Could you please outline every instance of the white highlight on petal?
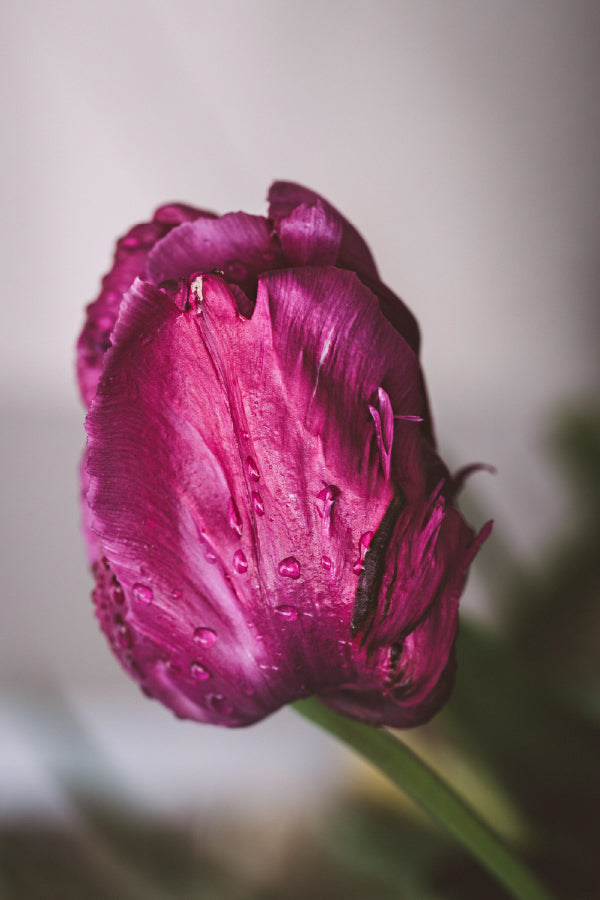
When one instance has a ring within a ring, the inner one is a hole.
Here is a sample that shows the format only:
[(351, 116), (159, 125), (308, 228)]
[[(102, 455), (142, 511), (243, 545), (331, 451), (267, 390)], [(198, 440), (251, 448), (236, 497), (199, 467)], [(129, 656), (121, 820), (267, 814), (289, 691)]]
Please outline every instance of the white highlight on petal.
[(334, 326), (332, 325), (325, 339), (317, 367), (317, 372), (314, 389), (313, 388), (312, 399), (314, 400), (318, 388), (320, 373), (322, 367), (330, 351), (334, 330)]
[(203, 292), (203, 286), (204, 280), (203, 276), (197, 276), (190, 285), (190, 290), (194, 295), (196, 302), (196, 310), (198, 314), (203, 314), (203, 305), (204, 301)]
[(331, 347), (332, 337), (333, 337), (334, 327), (332, 326), (325, 340), (319, 361), (318, 366), (320, 370), (328, 354)]

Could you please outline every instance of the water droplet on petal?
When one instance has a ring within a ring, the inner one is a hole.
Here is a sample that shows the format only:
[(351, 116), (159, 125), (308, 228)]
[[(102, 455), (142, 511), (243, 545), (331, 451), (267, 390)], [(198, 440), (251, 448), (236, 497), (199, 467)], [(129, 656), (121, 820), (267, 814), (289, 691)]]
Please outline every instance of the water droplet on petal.
[(211, 675), (210, 671), (201, 663), (198, 661), (193, 661), (190, 666), (190, 671), (193, 677), (197, 680), (201, 681), (209, 679)]
[(164, 662), (165, 667), (170, 674), (174, 675), (178, 675), (182, 673), (182, 667), (180, 663), (171, 659), (169, 659)]
[(148, 586), (140, 583), (133, 584), (133, 596), (138, 602), (144, 605), (148, 605), (153, 601), (153, 590)]
[(216, 632), (212, 629), (207, 627), (197, 627), (194, 632), (193, 638), (195, 643), (207, 649), (213, 647), (217, 640)]
[(322, 556), (321, 561), (322, 566), (325, 570), (329, 570), (328, 571), (332, 569), (332, 560), (327, 556)]
[(208, 701), (210, 705), (215, 711), (224, 715), (227, 715), (233, 712), (233, 706), (225, 696), (221, 694), (213, 694), (208, 697)]
[(352, 569), (355, 575), (360, 575), (361, 572), (363, 567), (363, 563), (361, 559), (357, 559), (353, 565)]
[(242, 533), (242, 520), (237, 507), (233, 498), (230, 498), (228, 505), (228, 522), (230, 527), (241, 537)]
[(217, 560), (216, 556), (211, 549), (207, 548), (205, 550), (205, 557), (207, 562), (211, 564), (215, 564)]
[(283, 618), (289, 621), (297, 620), (298, 616), (298, 611), (296, 607), (289, 605), (282, 605), (275, 608), (275, 612)]
[(259, 493), (253, 490), (252, 495), (253, 507), (256, 515), (261, 516), (265, 515), (265, 510), (263, 501)]
[(133, 249), (138, 247), (140, 243), (139, 239), (134, 235), (129, 235), (122, 238), (121, 243), (122, 247), (129, 249)]
[(225, 274), (227, 279), (235, 282), (242, 281), (247, 277), (247, 268), (240, 260), (230, 260), (225, 265)]
[(296, 579), (300, 578), (300, 563), (294, 556), (283, 559), (279, 564), (278, 568), (279, 574), (285, 577)]
[(247, 571), (248, 567), (248, 562), (246, 556), (242, 551), (238, 549), (234, 554), (233, 559), (233, 566), (235, 570), (239, 574), (243, 574)]
[(172, 598), (176, 600), (180, 599), (182, 595), (182, 591), (179, 589), (174, 589), (172, 592)]
[(251, 481), (257, 482), (260, 478), (260, 474), (257, 466), (255, 460), (251, 457), (247, 457), (247, 468), (249, 477)]

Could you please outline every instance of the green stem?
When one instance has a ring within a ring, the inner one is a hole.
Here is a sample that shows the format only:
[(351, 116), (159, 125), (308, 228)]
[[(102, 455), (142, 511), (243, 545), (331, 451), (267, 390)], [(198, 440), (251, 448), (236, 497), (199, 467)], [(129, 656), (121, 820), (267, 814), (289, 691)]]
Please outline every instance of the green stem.
[(340, 739), (376, 766), (407, 793), (435, 820), (442, 825), (505, 887), (510, 896), (519, 900), (554, 900), (552, 896), (501, 840), (449, 786), (405, 745), (386, 731), (359, 722), (333, 712), (314, 697), (293, 704), (296, 711)]

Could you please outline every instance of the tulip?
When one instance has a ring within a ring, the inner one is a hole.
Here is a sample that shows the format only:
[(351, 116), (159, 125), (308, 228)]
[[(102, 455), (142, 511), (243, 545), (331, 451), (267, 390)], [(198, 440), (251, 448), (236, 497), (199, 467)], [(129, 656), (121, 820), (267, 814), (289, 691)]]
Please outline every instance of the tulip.
[(489, 531), (489, 524), (476, 536), (453, 504), (458, 484), (437, 454), (419, 357), (419, 331), (412, 313), (380, 280), (371, 253), (356, 229), (324, 199), (297, 184), (277, 183), (270, 188), (268, 218), (233, 212), (222, 217), (177, 204), (159, 208), (151, 223), (136, 226), (118, 243), (114, 264), (96, 301), (90, 305), (78, 348), (78, 376), (87, 415), (88, 442), (82, 471), (85, 536), (96, 582), (93, 597), (99, 622), (117, 658), (143, 689), (182, 717), (230, 726), (247, 725), (296, 700), (317, 695), (329, 708), (368, 723), (405, 727), (424, 723), (445, 703), (453, 683), (459, 598), (469, 565)]

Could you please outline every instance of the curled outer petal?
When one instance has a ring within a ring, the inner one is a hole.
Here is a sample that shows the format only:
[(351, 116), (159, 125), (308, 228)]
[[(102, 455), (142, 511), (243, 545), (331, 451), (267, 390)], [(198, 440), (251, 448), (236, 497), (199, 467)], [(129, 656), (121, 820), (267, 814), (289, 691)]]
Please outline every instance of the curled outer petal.
[(181, 204), (171, 203), (156, 209), (152, 222), (135, 225), (117, 242), (112, 268), (103, 279), (100, 294), (86, 309), (86, 320), (77, 344), (77, 375), (82, 400), (88, 407), (95, 394), (103, 365), (104, 356), (110, 344), (110, 336), (115, 323), (123, 296), (136, 278), (144, 273), (146, 262), (152, 247), (174, 227), (197, 218), (212, 218), (214, 214)]

